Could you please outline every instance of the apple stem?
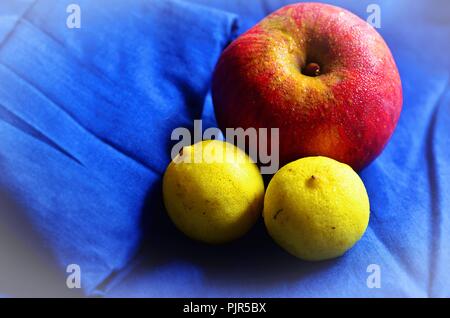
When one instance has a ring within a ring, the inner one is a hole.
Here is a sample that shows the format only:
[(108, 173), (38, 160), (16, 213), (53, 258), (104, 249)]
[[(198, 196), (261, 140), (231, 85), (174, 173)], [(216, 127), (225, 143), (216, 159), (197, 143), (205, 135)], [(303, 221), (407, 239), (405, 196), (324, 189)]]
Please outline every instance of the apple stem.
[(320, 69), (320, 65), (316, 63), (308, 63), (305, 67), (302, 72), (303, 74), (311, 77), (315, 77), (320, 75), (321, 74)]

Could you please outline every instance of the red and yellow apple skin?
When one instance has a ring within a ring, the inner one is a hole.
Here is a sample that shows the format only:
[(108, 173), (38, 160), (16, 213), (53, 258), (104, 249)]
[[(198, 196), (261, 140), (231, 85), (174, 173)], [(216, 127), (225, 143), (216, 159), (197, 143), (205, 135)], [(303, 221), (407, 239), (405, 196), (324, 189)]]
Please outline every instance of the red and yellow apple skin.
[[(326, 156), (348, 164), (356, 170), (362, 169), (380, 154), (395, 129), (402, 107), (402, 90), (400, 77), (395, 62), (387, 45), (374, 28), (350, 12), (334, 6), (316, 3), (301, 3), (284, 7), (264, 19), (229, 45), (222, 54), (213, 75), (212, 91), (216, 117), (221, 128), (280, 128), (280, 160), (282, 164), (307, 156)], [(320, 65), (320, 75), (312, 76), (303, 74), (310, 72), (311, 62)]]

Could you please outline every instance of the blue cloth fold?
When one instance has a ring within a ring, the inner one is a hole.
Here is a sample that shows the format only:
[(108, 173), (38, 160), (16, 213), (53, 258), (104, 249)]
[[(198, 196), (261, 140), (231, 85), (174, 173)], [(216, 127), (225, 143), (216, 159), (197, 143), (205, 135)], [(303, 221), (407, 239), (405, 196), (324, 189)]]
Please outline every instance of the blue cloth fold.
[[(231, 39), (235, 21), (234, 15), (177, 1), (77, 1), (81, 11), (81, 29), (70, 29), (66, 27), (68, 1), (37, 0), (15, 6), (2, 3), (0, 13), (3, 38), (0, 49), (0, 184), (9, 200), (20, 206), (20, 211), (5, 208), (1, 218), (10, 219), (22, 213), (45, 246), (55, 258), (56, 264), (64, 270), (70, 264), (78, 264), (81, 268), (82, 285), (86, 293), (92, 293), (98, 284), (116, 271), (124, 267), (139, 247), (142, 234), (141, 218), (147, 192), (156, 184), (170, 156), (170, 132), (176, 127), (190, 125), (190, 117), (201, 115), (201, 106), (207, 94), (212, 70), (221, 51)], [(15, 269), (0, 263), (0, 277), (5, 278)], [(0, 236), (6, 248), (12, 238)], [(0, 290), (15, 283), (0, 284)], [(205, 17), (198, 23), (198, 16)]]
[[(408, 1), (379, 1), (382, 21), (381, 33), (391, 48), (399, 68), (404, 88), (404, 107), (396, 132), (382, 155), (361, 173), (369, 194), (372, 212), (368, 230), (360, 242), (340, 259), (317, 263), (301, 262), (283, 252), (267, 235), (261, 222), (245, 237), (228, 245), (211, 247), (186, 239), (170, 222), (163, 209), (161, 197), (161, 176), (170, 159), (171, 133), (175, 127), (192, 127), (194, 119), (203, 118), (204, 128), (216, 125), (209, 88), (212, 71), (221, 51), (235, 35), (239, 15), (239, 32), (243, 32), (266, 15), (290, 1), (282, 0), (185, 0), (77, 1), (81, 9), (81, 29), (68, 29), (66, 8), (72, 1), (23, 0), (0, 4), (0, 256), (0, 294), (42, 294), (47, 287), (49, 294), (73, 295), (65, 286), (66, 266), (73, 263), (81, 265), (83, 293), (111, 296), (217, 296), (318, 297), (450, 296), (450, 167), (450, 91), (449, 86), (450, 13), (447, 1), (417, 1), (413, 7)], [(368, 1), (326, 1), (342, 6), (366, 19)], [(371, 289), (366, 285), (369, 264), (379, 265), (381, 270), (381, 289)], [(49, 272), (58, 273), (51, 280)]]

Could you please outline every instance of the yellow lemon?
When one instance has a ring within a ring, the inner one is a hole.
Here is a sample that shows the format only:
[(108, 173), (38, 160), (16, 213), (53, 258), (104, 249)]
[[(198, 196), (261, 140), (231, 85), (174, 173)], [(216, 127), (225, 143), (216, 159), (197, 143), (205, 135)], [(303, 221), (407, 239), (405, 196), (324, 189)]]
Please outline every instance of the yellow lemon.
[(262, 211), (264, 196), (264, 184), (258, 168), (243, 151), (231, 144), (216, 140), (207, 140), (182, 149), (169, 165), (164, 175), (163, 182), (163, 194), (165, 206), (168, 214), (177, 228), (193, 239), (213, 244), (227, 242), (238, 238), (245, 234), (255, 223)]
[(281, 247), (298, 258), (314, 261), (329, 259), (340, 256), (353, 246), (363, 235), (368, 225), (370, 210), (369, 200), (364, 184), (355, 171), (347, 165), (326, 157), (308, 157), (287, 164), (277, 172), (270, 182), (265, 195), (263, 216), (265, 224), (270, 235)]

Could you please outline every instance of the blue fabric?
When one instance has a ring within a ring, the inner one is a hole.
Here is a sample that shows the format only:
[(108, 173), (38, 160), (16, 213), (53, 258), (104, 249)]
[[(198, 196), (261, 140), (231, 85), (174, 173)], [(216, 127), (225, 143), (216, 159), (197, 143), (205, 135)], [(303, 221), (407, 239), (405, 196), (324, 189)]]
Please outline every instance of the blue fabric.
[[(82, 9), (82, 28), (74, 31), (65, 27), (67, 1), (23, 0), (0, 5), (0, 199), (0, 255), (14, 255), (20, 248), (34, 255), (30, 261), (45, 272), (59, 272), (48, 287), (65, 291), (65, 265), (72, 263), (81, 264), (84, 293), (103, 293), (108, 296), (266, 296), (274, 297), (351, 296), (381, 297), (386, 296), (450, 296), (450, 133), (449, 44), (450, 32), (450, 4), (446, 1), (377, 1), (381, 8), (382, 26), (379, 30), (392, 50), (400, 71), (404, 92), (404, 107), (396, 132), (382, 155), (361, 173), (370, 196), (372, 213), (368, 230), (360, 242), (340, 259), (317, 263), (302, 262), (288, 255), (272, 242), (261, 223), (242, 239), (224, 246), (207, 246), (187, 239), (175, 229), (166, 216), (161, 201), (161, 176), (169, 160), (171, 130), (178, 126), (191, 127), (194, 119), (203, 118), (208, 126), (216, 126), (209, 90), (211, 74), (220, 52), (233, 37), (238, 17), (241, 32), (289, 1), (277, 0), (224, 1), (217, 0), (162, 1), (156, 0), (124, 1), (77, 1)], [(0, 258), (0, 294), (20, 293), (37, 279), (26, 274), (17, 287), (17, 265), (24, 258), (20, 255), (12, 259)], [(381, 267), (381, 289), (369, 289), (366, 284), (370, 263)], [(365, 18), (368, 1), (327, 1), (342, 6)], [(54, 259), (56, 264), (47, 264), (48, 259)]]
[[(234, 15), (176, 1), (76, 1), (81, 9), (81, 29), (66, 28), (66, 8), (72, 1), (39, 0), (1, 3), (0, 92), (0, 189), (16, 208), (3, 207), (0, 220), (8, 220), (23, 215), (30, 227), (42, 241), (43, 249), (54, 256), (56, 265), (64, 270), (68, 264), (79, 264), (82, 270), (82, 285), (87, 293), (92, 293), (96, 286), (117, 270), (122, 269), (138, 249), (142, 234), (141, 221), (148, 191), (155, 187), (170, 157), (171, 131), (176, 127), (192, 125), (191, 117), (200, 117), (203, 103), (208, 90), (212, 70), (221, 51), (231, 38), (235, 23)], [(18, 257), (14, 262), (0, 262), (0, 292), (17, 284), (15, 270), (24, 267), (36, 273), (29, 260)], [(3, 231), (1, 255), (13, 255), (19, 243), (11, 243), (11, 235)], [(59, 282), (64, 287), (65, 278)]]

